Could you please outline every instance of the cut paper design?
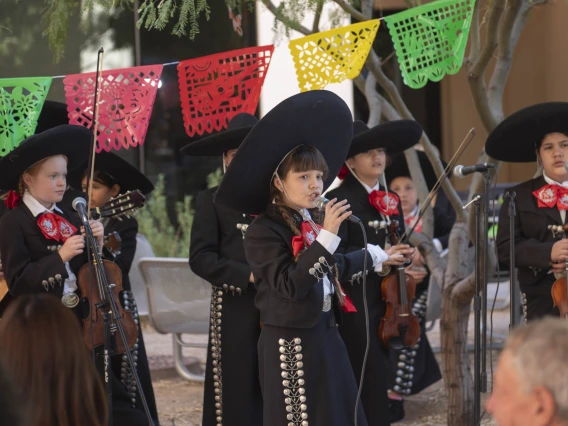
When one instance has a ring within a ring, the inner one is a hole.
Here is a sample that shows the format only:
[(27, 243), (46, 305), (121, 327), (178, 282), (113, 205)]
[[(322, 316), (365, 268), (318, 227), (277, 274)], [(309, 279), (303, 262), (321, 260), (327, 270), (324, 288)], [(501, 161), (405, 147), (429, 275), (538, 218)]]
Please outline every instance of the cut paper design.
[(418, 6), (385, 18), (390, 34), (392, 38), (405, 84), (412, 88), (417, 89), (425, 86), (428, 80), (439, 82), (446, 74), (456, 74), (461, 68), (470, 29), (475, 0), (438, 0), (430, 3)]
[(300, 92), (323, 89), (330, 83), (339, 83), (347, 79), (352, 79), (358, 76), (368, 56), (380, 24), (378, 19), (363, 22), (307, 36), (290, 42), (289, 48), (294, 60)]
[(274, 49), (274, 45), (247, 48), (183, 61), (178, 64), (178, 70), (181, 104), (186, 132), (190, 137), (224, 129), (235, 115), (242, 113), (254, 114), (256, 110), (265, 78)]
[[(163, 65), (153, 65), (103, 71), (100, 85), (97, 139), (96, 152), (126, 149), (143, 144), (146, 134), (161, 76)], [(80, 125), (89, 128), (93, 127), (95, 85), (96, 81), (96, 72), (70, 75), (63, 78), (70, 124)]]
[(48, 92), (52, 81), (52, 77), (35, 77), (31, 78), (18, 78), (0, 79), (0, 157), (5, 156), (15, 148), (24, 140), (34, 134), (39, 116)]

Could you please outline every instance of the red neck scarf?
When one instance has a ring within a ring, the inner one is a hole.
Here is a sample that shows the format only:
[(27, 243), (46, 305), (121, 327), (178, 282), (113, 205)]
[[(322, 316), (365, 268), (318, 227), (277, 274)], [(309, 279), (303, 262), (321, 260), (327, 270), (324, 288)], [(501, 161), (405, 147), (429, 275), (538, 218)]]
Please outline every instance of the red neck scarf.
[[(418, 209), (415, 209), (412, 213), (404, 218), (405, 224), (407, 229), (413, 227), (416, 222), (418, 218)], [(422, 229), (422, 217), (414, 229), (415, 232), (420, 233), (421, 233)]]
[(43, 213), (38, 216), (37, 224), (45, 237), (48, 239), (52, 239), (63, 243), (78, 231), (75, 227), (62, 217), (54, 213)]
[(381, 213), (387, 216), (398, 215), (398, 208), (400, 201), (397, 195), (391, 192), (387, 193), (386, 191), (382, 191), (372, 190), (368, 198), (371, 205)]
[(568, 188), (558, 185), (552, 184), (548, 184), (533, 192), (533, 195), (538, 199), (538, 208), (552, 208), (556, 206), (559, 210), (568, 210)]

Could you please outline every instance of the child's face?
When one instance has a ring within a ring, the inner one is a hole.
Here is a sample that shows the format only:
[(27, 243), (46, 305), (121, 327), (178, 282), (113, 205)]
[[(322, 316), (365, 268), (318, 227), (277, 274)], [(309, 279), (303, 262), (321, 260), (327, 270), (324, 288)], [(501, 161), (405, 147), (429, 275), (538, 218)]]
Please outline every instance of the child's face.
[(391, 191), (396, 192), (400, 198), (401, 202), (402, 209), (405, 216), (409, 215), (415, 209), (418, 202), (418, 194), (415, 186), (412, 180), (408, 177), (404, 176), (405, 177), (398, 177), (392, 180), (390, 187)]
[[(283, 193), (282, 200), (287, 204), (292, 203), (291, 207), (297, 206), (301, 208), (311, 209), (316, 207), (316, 199), (322, 195), (324, 185), (323, 172), (318, 170), (310, 170), (312, 171), (298, 172), (290, 171), (282, 181), (288, 197)], [(279, 190), (283, 190), (281, 183), (278, 179), (275, 179), (275, 184)]]
[(23, 178), (28, 190), (32, 196), (47, 207), (62, 200), (66, 189), (67, 161), (65, 157), (61, 156), (52, 156), (43, 163), (35, 174), (31, 174), (25, 173)]
[[(111, 187), (109, 187), (93, 179), (91, 202), (90, 208), (94, 208), (101, 207), (111, 200), (111, 198), (116, 197), (120, 191), (120, 187), (116, 184)], [(82, 181), (81, 188), (83, 192), (88, 193), (88, 180), (85, 176)]]
[(381, 148), (377, 149), (373, 149), (356, 155), (350, 158), (346, 161), (349, 166), (357, 175), (361, 180), (370, 179), (376, 179), (384, 172), (386, 164), (386, 153), (384, 149)]

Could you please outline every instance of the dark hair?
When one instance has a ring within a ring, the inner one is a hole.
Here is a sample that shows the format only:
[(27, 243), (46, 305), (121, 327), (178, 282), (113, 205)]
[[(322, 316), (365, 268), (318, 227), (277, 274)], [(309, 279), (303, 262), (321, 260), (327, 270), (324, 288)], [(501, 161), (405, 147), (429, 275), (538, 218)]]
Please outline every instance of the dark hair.
[(106, 399), (101, 380), (84, 342), (78, 318), (55, 297), (48, 294), (32, 294), (16, 298), (6, 310), (0, 322), (0, 352), (9, 377), (27, 399), (32, 410), (30, 415), (33, 426), (105, 426), (107, 418), (107, 410)]
[(0, 389), (2, 390), (0, 393), (0, 418), (4, 424), (12, 426), (21, 426), (28, 425), (29, 410), (25, 403), (26, 399), (17, 391), (7, 374), (3, 365), (0, 361)]
[[(121, 185), (113, 176), (108, 173), (101, 170), (95, 170), (93, 174), (93, 180), (111, 189), (114, 185)], [(87, 177), (88, 169), (82, 174), (82, 180)]]
[(290, 171), (295, 172), (304, 172), (312, 170), (318, 170), (322, 171), (324, 180), (327, 179), (329, 171), (326, 160), (318, 149), (311, 145), (300, 145), (286, 156), (278, 168), (277, 172), (280, 178), (284, 179)]

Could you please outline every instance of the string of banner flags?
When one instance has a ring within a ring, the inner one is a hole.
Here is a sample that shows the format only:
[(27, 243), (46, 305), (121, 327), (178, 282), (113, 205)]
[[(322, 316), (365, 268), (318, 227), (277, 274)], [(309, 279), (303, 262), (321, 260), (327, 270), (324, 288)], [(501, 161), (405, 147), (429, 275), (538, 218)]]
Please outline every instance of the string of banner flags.
[[(274, 49), (273, 45), (246, 48), (172, 63), (141, 66), (103, 71), (101, 77), (97, 143), (97, 152), (126, 149), (143, 144), (164, 65), (177, 65), (180, 98), (185, 129), (189, 137), (224, 129), (233, 116), (241, 112), (255, 113)], [(381, 20), (387, 24), (405, 84), (415, 89), (425, 86), (428, 81), (439, 81), (447, 74), (456, 74), (462, 65), (474, 8), (475, 0), (438, 0), (380, 19), (370, 20), (289, 41), (289, 48), (294, 64), (300, 91), (323, 89), (329, 84), (355, 78), (360, 73), (374, 42)], [(7, 154), (26, 138), (34, 134), (38, 118), (54, 77), (0, 78), (0, 157)], [(91, 128), (93, 124), (96, 72), (63, 76), (69, 123)]]

